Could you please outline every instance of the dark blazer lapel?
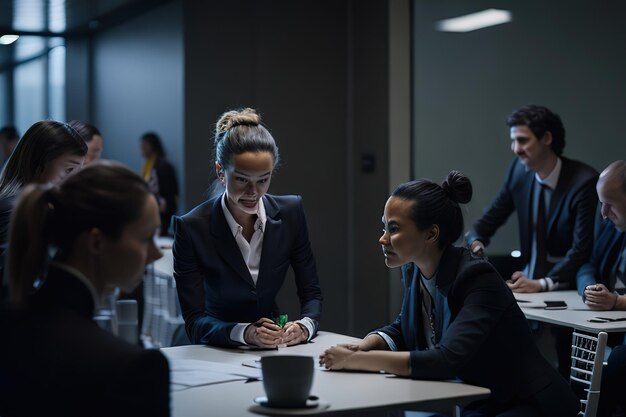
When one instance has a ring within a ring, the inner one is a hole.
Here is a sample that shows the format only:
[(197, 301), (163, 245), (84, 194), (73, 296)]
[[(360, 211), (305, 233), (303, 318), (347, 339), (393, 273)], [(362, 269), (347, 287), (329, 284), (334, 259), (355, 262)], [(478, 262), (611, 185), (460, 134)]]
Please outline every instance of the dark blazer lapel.
[(415, 264), (412, 263), (403, 268), (403, 284), (406, 292), (401, 318), (402, 336), (406, 345), (409, 350), (424, 350), (428, 348), (424, 332), (424, 323), (429, 319), (423, 316), (422, 305), (421, 279), (419, 269)]
[(281, 245), (281, 239), (282, 235), (280, 232), (282, 225), (282, 220), (278, 206), (275, 201), (265, 194), (263, 201), (266, 214), (266, 222), (263, 237), (263, 243), (259, 271), (259, 275), (257, 283), (262, 283), (264, 278), (271, 270), (274, 265), (276, 251)]
[(221, 203), (221, 198), (216, 198), (211, 210), (210, 223), (211, 236), (219, 242), (215, 246), (220, 255), (238, 274), (238, 275), (253, 287), (255, 286), (249, 271), (243, 259), (241, 252), (229, 227), (224, 214)]
[(562, 158), (562, 165), (556, 189), (552, 193), (548, 215), (548, 226), (547, 233), (549, 234), (561, 210), (566, 196), (571, 187), (572, 181), (572, 174), (570, 171), (570, 166), (566, 159)]
[[(623, 249), (624, 233), (615, 230), (605, 249), (609, 254), (603, 257), (600, 272), (603, 277), (610, 277), (615, 278), (614, 274), (617, 269), (617, 262), (619, 259), (619, 252)], [(616, 283), (615, 281), (609, 283), (610, 290), (613, 291)]]
[(462, 252), (462, 248), (457, 248), (451, 245), (445, 249), (440, 261), (436, 279), (436, 285), (438, 289), (436, 300), (436, 343), (439, 343), (444, 329), (445, 314), (446, 308), (445, 304), (447, 300), (449, 292), (456, 278)]
[(527, 259), (527, 262), (530, 258), (531, 249), (534, 223), (533, 220), (533, 191), (536, 180), (532, 172), (525, 172), (525, 176), (529, 176), (532, 178), (523, 180), (523, 195), (525, 199), (524, 205), (522, 210), (520, 210), (520, 216), (519, 225), (526, 225), (525, 229), (521, 226), (519, 230), (521, 234), (520, 239), (522, 243), (522, 251)]

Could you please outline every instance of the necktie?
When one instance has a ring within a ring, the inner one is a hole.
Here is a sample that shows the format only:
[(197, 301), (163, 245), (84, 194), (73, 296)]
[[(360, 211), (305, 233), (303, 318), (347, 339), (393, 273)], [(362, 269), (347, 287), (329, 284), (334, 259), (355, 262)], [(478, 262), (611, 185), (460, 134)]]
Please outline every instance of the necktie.
[(545, 277), (550, 269), (550, 265), (547, 259), (547, 223), (546, 219), (545, 194), (546, 185), (540, 184), (540, 188), (538, 197), (537, 216), (535, 223), (536, 257), (535, 266), (533, 276), (536, 279)]

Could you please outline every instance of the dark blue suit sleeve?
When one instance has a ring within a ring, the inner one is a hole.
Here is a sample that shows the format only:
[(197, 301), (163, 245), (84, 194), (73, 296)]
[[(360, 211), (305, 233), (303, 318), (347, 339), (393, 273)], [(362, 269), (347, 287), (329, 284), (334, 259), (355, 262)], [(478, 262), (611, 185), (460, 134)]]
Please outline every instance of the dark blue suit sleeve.
[(452, 379), (457, 377), (480, 349), (484, 348), (485, 341), (496, 329), (503, 316), (514, 303), (512, 296), (506, 293), (507, 289), (502, 284), (502, 278), (486, 263), (472, 265), (459, 275), (453, 297), (459, 299), (462, 304), (458, 313), (449, 326), (439, 344), (436, 348), (429, 350), (414, 350), (410, 352), (411, 378), (418, 379)]
[(598, 251), (601, 245), (598, 245), (600, 235), (603, 233), (604, 226), (599, 210), (596, 214), (596, 220), (594, 228), (594, 246), (590, 258), (581, 267), (578, 271), (576, 277), (576, 285), (578, 293), (582, 296), (586, 287), (596, 283), (600, 268), (600, 263), (602, 256)]
[(192, 343), (222, 346), (236, 346), (241, 344), (230, 339), (230, 332), (236, 324), (225, 322), (209, 315), (205, 308), (205, 298), (204, 279), (199, 269), (192, 241), (186, 229), (185, 220), (181, 217), (173, 216), (175, 237), (173, 246), (174, 268), (174, 276), (176, 280), (177, 290), (187, 333)]
[(574, 227), (571, 247), (567, 252), (564, 258), (560, 261), (549, 271), (548, 276), (562, 284), (566, 284), (570, 290), (575, 284), (576, 275), (580, 267), (588, 260), (593, 248), (594, 230), (594, 218), (598, 202), (595, 186), (597, 178), (593, 177), (583, 184), (574, 199), (572, 207), (573, 207)]
[(294, 271), (297, 291), (301, 306), (301, 317), (308, 317), (315, 322), (315, 331), (316, 333), (321, 314), (322, 302), (322, 296), (314, 257), (309, 239), (308, 230), (303, 207), (301, 203), (301, 197), (298, 197), (298, 218), (299, 230), (296, 235), (294, 244), (290, 259), (291, 265)]

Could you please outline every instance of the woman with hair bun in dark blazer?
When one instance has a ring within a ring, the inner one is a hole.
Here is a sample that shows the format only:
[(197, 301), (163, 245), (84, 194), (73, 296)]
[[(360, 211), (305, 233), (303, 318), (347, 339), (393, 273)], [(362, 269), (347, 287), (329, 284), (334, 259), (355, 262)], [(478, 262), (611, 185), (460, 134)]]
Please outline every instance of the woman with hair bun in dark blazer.
[[(322, 298), (314, 259), (309, 240), (304, 210), (299, 196), (280, 196), (267, 194), (274, 169), (279, 161), (278, 148), (272, 136), (260, 122), (260, 117), (255, 110), (247, 108), (239, 111), (230, 111), (223, 114), (217, 123), (215, 139), (215, 167), (219, 183), (224, 191), (198, 206), (182, 217), (174, 217), (175, 240), (173, 248), (175, 277), (187, 333), (193, 343), (226, 346), (250, 345), (264, 347), (274, 347), (285, 344), (292, 345), (309, 341), (316, 333), (321, 311)], [(283, 283), (290, 265), (294, 272), (301, 308), (299, 320), (290, 321), (281, 328), (271, 320), (279, 314), (275, 299)]]
[(470, 179), (453, 170), (441, 186), (427, 179), (400, 184), (386, 202), (383, 218), (383, 234), (379, 240), (388, 267), (401, 267), (405, 291), (402, 310), (394, 322), (369, 334), (358, 344), (336, 346), (326, 350), (320, 357), (320, 363), (329, 369), (343, 370), (383, 371), (416, 379), (444, 380), (457, 378), (467, 383), (491, 389), (491, 397), (464, 409), (464, 416), (574, 417), (579, 409), (578, 401), (567, 383), (543, 358), (536, 346), (525, 318), (504, 280), (488, 262), (471, 254), (466, 248), (453, 246), (463, 232), (463, 218), (460, 205), (470, 201), (472, 193)]

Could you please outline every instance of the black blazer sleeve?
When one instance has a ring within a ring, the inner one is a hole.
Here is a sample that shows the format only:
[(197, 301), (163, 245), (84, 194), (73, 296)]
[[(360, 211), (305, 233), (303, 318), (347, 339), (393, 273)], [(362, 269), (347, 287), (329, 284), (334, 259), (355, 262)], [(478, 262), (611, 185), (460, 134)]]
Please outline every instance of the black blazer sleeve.
[(237, 322), (226, 322), (208, 314), (205, 308), (205, 295), (204, 276), (201, 272), (197, 257), (202, 255), (197, 252), (183, 217), (173, 216), (175, 238), (173, 247), (174, 271), (179, 299), (187, 333), (192, 343), (209, 344), (224, 346), (234, 346), (239, 344), (230, 340), (230, 332)]
[[(581, 169), (576, 174), (581, 178), (567, 185), (568, 190), (566, 195), (555, 227), (556, 233), (550, 233), (547, 244), (549, 254), (566, 255), (549, 271), (547, 276), (571, 289), (575, 287), (576, 275), (579, 269), (589, 258), (592, 252), (594, 235), (594, 219), (598, 202), (596, 190), (597, 175), (595, 171)], [(563, 157), (563, 171), (569, 165)], [(568, 177), (558, 180), (565, 182)]]
[(317, 331), (321, 314), (322, 302), (322, 296), (317, 273), (315, 261), (309, 239), (308, 230), (300, 195), (297, 198), (297, 211), (299, 230), (296, 234), (293, 248), (290, 259), (290, 263), (295, 275), (298, 296), (300, 301), (301, 309), (301, 317), (310, 317), (315, 323), (315, 333)]
[(454, 318), (437, 348), (429, 350), (414, 350), (410, 352), (411, 377), (415, 379), (451, 379), (459, 377), (468, 363), (474, 358), (479, 350), (484, 348), (485, 339), (492, 334), (504, 315), (514, 302), (513, 298), (510, 293), (502, 284), (502, 279), (492, 267), (484, 261), (470, 265), (459, 273), (453, 291), (449, 296), (454, 299), (452, 309), (456, 305), (458, 312), (452, 312)]

